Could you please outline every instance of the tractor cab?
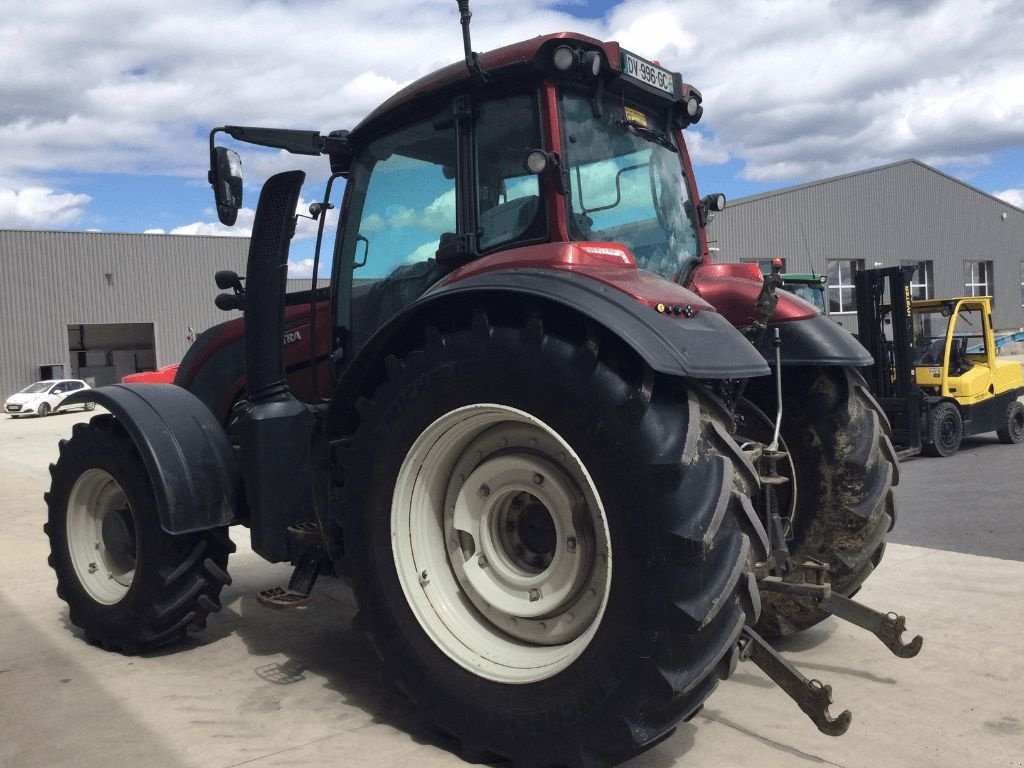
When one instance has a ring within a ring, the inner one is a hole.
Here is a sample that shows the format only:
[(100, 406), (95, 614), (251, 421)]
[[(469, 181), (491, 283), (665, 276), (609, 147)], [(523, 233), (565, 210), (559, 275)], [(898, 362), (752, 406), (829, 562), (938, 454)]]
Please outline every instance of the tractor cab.
[[(346, 182), (332, 269), (333, 318), (329, 341), (337, 375), (387, 321), (434, 287), (469, 275), (516, 265), (604, 272), (608, 284), (621, 284), (624, 272), (644, 271), (648, 276), (630, 280), (634, 295), (653, 307), (695, 307), (701, 302), (688, 291), (667, 289), (653, 275), (683, 284), (695, 265), (708, 260), (704, 227), (711, 212), (725, 207), (721, 194), (699, 199), (681, 131), (702, 117), (701, 94), (677, 74), (610, 43), (572, 33), (558, 33), (507, 46), (450, 66), (405, 87), (349, 132), (319, 133), (225, 126), (219, 129), (240, 140), (299, 152), (329, 154), (333, 171)], [(241, 204), (240, 164), (227, 150), (214, 146), (211, 133), (211, 179), (226, 223)]]

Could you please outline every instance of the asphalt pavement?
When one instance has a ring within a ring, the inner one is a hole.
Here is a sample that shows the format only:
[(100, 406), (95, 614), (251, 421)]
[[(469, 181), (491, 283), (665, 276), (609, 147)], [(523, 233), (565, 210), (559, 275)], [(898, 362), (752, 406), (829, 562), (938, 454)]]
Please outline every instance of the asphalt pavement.
[[(48, 463), (56, 458), (57, 442), (83, 414), (66, 414), (43, 419), (0, 419), (0, 700), (0, 765), (4, 768), (111, 768), (216, 768), (288, 766), (464, 766), (450, 743), (426, 726), (406, 700), (387, 685), (371, 647), (350, 625), (356, 608), (350, 591), (335, 580), (322, 580), (310, 607), (282, 612), (265, 609), (254, 600), (259, 590), (286, 582), (288, 568), (265, 563), (249, 550), (243, 530), (232, 534), (240, 548), (229, 564), (235, 582), (223, 594), (224, 611), (210, 618), (209, 626), (177, 650), (126, 658), (85, 644), (55, 592), (42, 528)], [(854, 713), (848, 734), (835, 739), (822, 735), (754, 665), (744, 664), (714, 693), (703, 710), (665, 742), (627, 764), (633, 768), (717, 768), (835, 766), (846, 768), (1020, 768), (1024, 765), (1024, 597), (1024, 523), (1021, 508), (1023, 446), (1002, 446), (993, 439), (971, 439), (953, 459), (916, 459), (905, 462), (896, 496), (900, 516), (884, 561), (857, 596), (869, 606), (906, 615), (909, 633), (926, 637), (921, 655), (908, 661), (895, 658), (872, 635), (832, 618), (781, 645), (784, 655), (805, 673), (833, 685), (833, 716), (846, 707)]]

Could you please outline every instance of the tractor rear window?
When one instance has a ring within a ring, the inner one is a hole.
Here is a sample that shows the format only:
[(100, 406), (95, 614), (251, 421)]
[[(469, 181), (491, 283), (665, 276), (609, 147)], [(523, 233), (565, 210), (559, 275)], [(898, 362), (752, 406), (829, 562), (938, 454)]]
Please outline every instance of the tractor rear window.
[(628, 246), (639, 267), (671, 279), (675, 278), (687, 263), (699, 258), (694, 208), (688, 192), (679, 155), (666, 129), (664, 117), (653, 112), (623, 105), (621, 97), (605, 96), (601, 117), (595, 117), (591, 95), (567, 91), (560, 94), (563, 142), (569, 174), (571, 204), (570, 233), (574, 240), (618, 242)]

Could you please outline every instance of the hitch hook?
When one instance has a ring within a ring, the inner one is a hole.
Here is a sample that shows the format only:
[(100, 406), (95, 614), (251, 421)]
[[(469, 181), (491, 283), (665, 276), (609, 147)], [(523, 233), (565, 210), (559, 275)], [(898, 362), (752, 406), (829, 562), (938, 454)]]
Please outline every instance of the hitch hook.
[(752, 628), (746, 625), (742, 631), (740, 658), (751, 661), (757, 666), (796, 703), (822, 733), (831, 736), (841, 736), (847, 731), (853, 719), (850, 710), (845, 710), (833, 719), (828, 710), (832, 700), (832, 687), (815, 679), (808, 679), (778, 653)]

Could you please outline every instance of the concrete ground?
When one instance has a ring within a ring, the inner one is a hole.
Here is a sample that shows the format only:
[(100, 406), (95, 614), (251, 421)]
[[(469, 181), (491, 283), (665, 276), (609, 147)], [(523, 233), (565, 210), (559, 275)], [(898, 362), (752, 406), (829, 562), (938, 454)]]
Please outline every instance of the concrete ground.
[[(127, 658), (88, 646), (68, 622), (65, 606), (56, 596), (42, 528), (48, 463), (56, 457), (56, 442), (82, 414), (43, 418), (0, 421), (0, 657), (0, 764), (3, 768), (112, 767), (207, 768), (293, 766), (463, 766), (449, 744), (423, 724), (407, 702), (384, 684), (375, 654), (350, 624), (355, 609), (349, 591), (333, 579), (319, 584), (315, 603), (304, 609), (275, 613), (256, 604), (256, 591), (286, 582), (288, 569), (263, 563), (236, 534), (240, 552), (230, 561), (234, 583), (223, 595), (224, 611), (211, 618), (208, 628), (177, 651)], [(849, 733), (837, 739), (821, 735), (756, 667), (746, 663), (712, 696), (701, 713), (666, 742), (631, 762), (633, 768), (787, 766), (1007, 768), (1024, 766), (1024, 598), (1024, 548), (1002, 559), (908, 544), (891, 544), (883, 563), (858, 596), (869, 605), (906, 614), (910, 632), (925, 635), (924, 651), (914, 660), (895, 659), (871, 634), (833, 618), (781, 646), (785, 655), (807, 675), (834, 686), (833, 715), (848, 707), (855, 714)], [(992, 481), (971, 467), (999, 465), (1006, 484), (999, 487), (999, 541), (1024, 539), (1019, 492), (1024, 448), (993, 445), (981, 441), (955, 460), (916, 460), (905, 463), (903, 488), (930, 489), (928, 504), (942, 504), (944, 486), (974, 482), (977, 507), (990, 502)], [(901, 497), (901, 541), (914, 541), (905, 526), (929, 519), (917, 492)], [(975, 513), (970, 507), (943, 511), (960, 526)]]

